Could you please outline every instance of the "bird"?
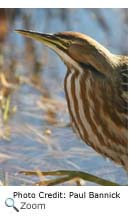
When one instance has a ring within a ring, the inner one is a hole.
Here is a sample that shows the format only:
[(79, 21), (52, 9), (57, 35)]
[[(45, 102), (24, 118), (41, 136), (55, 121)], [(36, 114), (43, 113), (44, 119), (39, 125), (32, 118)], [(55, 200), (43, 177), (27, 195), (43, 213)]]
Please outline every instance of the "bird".
[(61, 59), (67, 67), (67, 72), (64, 81), (64, 87), (68, 109), (73, 129), (85, 143), (93, 148), (97, 152), (106, 158), (110, 159), (121, 166), (126, 170), (128, 169), (128, 56), (114, 54), (98, 42), (89, 36), (82, 33), (68, 31), (51, 34), (47, 33), (42, 33), (29, 30), (16, 30), (16, 32), (26, 37), (39, 41), (55, 52)]

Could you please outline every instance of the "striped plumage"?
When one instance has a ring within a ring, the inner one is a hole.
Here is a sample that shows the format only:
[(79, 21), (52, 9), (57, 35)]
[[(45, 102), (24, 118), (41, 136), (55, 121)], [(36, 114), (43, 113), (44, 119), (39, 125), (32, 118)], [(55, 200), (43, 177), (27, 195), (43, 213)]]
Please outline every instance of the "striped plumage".
[[(119, 115), (123, 115), (120, 110), (116, 110), (114, 101), (110, 104), (109, 98), (111, 95), (108, 83), (104, 80), (96, 80), (96, 75), (92, 76), (92, 70), (87, 66), (82, 74), (75, 70), (68, 71), (65, 80), (65, 89), (68, 106), (73, 126), (75, 130), (86, 143), (90, 145), (98, 152), (110, 158), (120, 164), (121, 164), (127, 168), (127, 126), (127, 122), (126, 109), (122, 119), (119, 118)], [(112, 100), (114, 100), (114, 95), (113, 93)], [(105, 79), (104, 77), (100, 79)]]
[(128, 159), (127, 116), (127, 92), (128, 58), (125, 56), (119, 56), (111, 53), (99, 43), (87, 36), (79, 33), (71, 32), (65, 32), (54, 34), (43, 34), (29, 31), (19, 30), (16, 32), (18, 32), (28, 37), (39, 40), (52, 49), (58, 54), (67, 66), (67, 72), (64, 83), (67, 102), (72, 124), (73, 127), (76, 132), (82, 139), (85, 143), (93, 147), (96, 151), (105, 156), (122, 165), (127, 170)]

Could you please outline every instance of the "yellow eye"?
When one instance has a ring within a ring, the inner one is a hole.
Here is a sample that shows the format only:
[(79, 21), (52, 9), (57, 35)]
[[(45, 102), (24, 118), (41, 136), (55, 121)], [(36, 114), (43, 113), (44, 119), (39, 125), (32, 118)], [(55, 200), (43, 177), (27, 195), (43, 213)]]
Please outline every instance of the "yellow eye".
[(71, 45), (71, 41), (67, 41), (65, 44), (67, 48), (68, 47)]

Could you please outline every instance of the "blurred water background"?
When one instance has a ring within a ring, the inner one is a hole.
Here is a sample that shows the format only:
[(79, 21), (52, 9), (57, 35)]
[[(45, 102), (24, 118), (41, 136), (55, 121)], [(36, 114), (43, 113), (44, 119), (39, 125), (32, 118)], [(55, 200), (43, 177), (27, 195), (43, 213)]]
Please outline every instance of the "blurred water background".
[[(38, 169), (46, 171), (62, 169), (69, 170), (81, 170), (121, 184), (127, 184), (127, 174), (124, 169), (109, 160), (104, 158), (82, 142), (71, 129), (70, 123), (63, 86), (63, 82), (66, 72), (66, 68), (58, 56), (38, 42), (22, 37), (14, 32), (15, 29), (27, 29), (42, 32), (47, 32), (51, 33), (65, 31), (77, 31), (89, 35), (108, 48), (112, 52), (118, 54), (127, 54), (128, 48), (127, 44), (128, 32), (128, 14), (127, 9), (0, 9), (0, 103), (1, 107), (0, 112), (0, 177), (1, 181), (7, 180), (8, 185), (30, 185), (37, 179), (35, 178), (17, 174), (20, 170), (34, 170)], [(4, 119), (2, 103), (2, 99), (9, 97), (10, 113), (8, 118)], [(92, 185), (90, 182), (86, 185)]]

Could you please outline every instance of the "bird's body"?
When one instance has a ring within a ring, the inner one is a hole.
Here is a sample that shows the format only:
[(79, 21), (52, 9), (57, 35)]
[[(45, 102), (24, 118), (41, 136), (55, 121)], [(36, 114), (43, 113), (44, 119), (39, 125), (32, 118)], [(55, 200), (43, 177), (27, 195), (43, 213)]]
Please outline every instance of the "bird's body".
[[(120, 164), (126, 167), (127, 165), (127, 120), (125, 113), (121, 113), (121, 109), (115, 100), (115, 93), (112, 88), (112, 86), (109, 86), (108, 82), (105, 77), (97, 78), (101, 75), (95, 74), (93, 76), (93, 69), (84, 65), (86, 74), (84, 74), (73, 68), (70, 72), (68, 70), (65, 80), (65, 89), (68, 106), (72, 122), (73, 127), (75, 130), (86, 143), (90, 145), (98, 152), (105, 156), (106, 156)], [(108, 100), (112, 97), (112, 101)]]
[(93, 147), (96, 151), (123, 166), (127, 170), (128, 158), (128, 141), (127, 122), (128, 124), (127, 115), (127, 88), (128, 57), (124, 56), (120, 56), (110, 53), (107, 49), (91, 38), (83, 34), (72, 32), (64, 32), (51, 35), (52, 34), (42, 34), (30, 31), (18, 30), (18, 32), (28, 37), (39, 40), (52, 49), (58, 54), (67, 66), (67, 72), (64, 83), (66, 98), (70, 115), (73, 128), (85, 143)]

